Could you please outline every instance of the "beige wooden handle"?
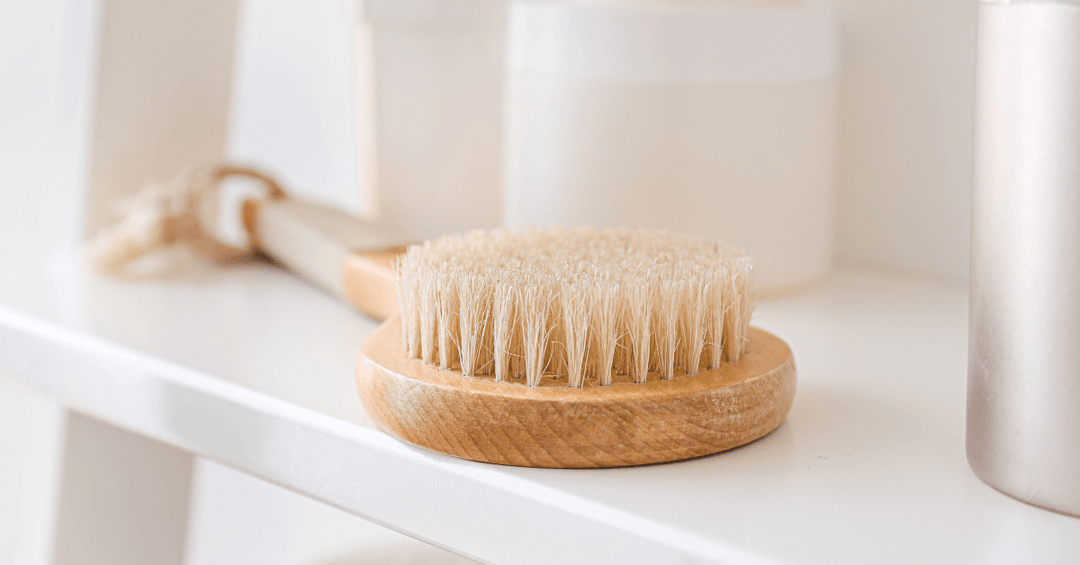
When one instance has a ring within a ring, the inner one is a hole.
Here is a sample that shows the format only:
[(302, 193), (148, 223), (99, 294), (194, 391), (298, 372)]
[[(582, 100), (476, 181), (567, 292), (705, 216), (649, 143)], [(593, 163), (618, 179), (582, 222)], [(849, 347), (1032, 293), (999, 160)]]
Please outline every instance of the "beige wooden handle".
[(343, 264), (342, 273), (343, 296), (346, 301), (373, 318), (381, 321), (399, 313), (394, 271), (394, 260), (405, 251), (405, 246), (387, 249), (371, 251), (354, 251), (347, 256)]
[(287, 199), (279, 201), (252, 200), (245, 205), (245, 222), (257, 248), (299, 275), (348, 302), (375, 319), (382, 320), (398, 311), (392, 261), (405, 250), (401, 240), (387, 230), (334, 209), (303, 200)]

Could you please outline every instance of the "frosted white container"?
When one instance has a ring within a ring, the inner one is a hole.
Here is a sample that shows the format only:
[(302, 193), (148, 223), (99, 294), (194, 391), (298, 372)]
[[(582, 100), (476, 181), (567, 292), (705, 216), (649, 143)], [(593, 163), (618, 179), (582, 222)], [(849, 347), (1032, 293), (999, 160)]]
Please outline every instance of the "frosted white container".
[(387, 229), (408, 240), (428, 239), (443, 233), (498, 225), (501, 220), (502, 150), (505, 29), (505, 2), (501, 0), (368, 0), (359, 2), (357, 45), (360, 174), (374, 218)]
[(834, 14), (826, 8), (776, 3), (604, 3), (516, 1), (509, 8), (505, 221), (509, 225), (586, 225), (644, 227), (725, 240), (743, 247), (756, 258), (758, 283), (765, 292), (797, 287), (825, 276), (834, 262), (833, 222), (837, 40)]

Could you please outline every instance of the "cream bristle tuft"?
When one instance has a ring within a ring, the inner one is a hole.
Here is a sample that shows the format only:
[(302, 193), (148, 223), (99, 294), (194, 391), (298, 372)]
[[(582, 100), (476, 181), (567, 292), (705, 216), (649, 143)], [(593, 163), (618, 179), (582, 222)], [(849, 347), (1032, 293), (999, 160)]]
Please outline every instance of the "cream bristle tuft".
[(592, 346), (590, 353), (590, 360), (591, 370), (601, 386), (610, 385), (615, 361), (615, 355), (619, 339), (618, 319), (619, 309), (619, 292), (621, 288), (615, 283), (608, 281), (591, 282), (591, 311), (592, 317), (591, 324)]
[(700, 366), (702, 353), (705, 346), (706, 328), (706, 316), (709, 284), (697, 276), (689, 275), (683, 289), (682, 307), (679, 320), (682, 345), (681, 350), (683, 354), (682, 365), (686, 374), (691, 375), (697, 374)]
[(550, 290), (545, 287), (544, 281), (534, 281), (526, 284), (521, 294), (521, 300), (520, 307), (523, 313), (523, 325), (525, 370), (526, 384), (531, 387), (539, 384), (547, 365), (547, 358), (546, 353), (549, 346), (548, 340), (550, 333), (548, 322), (548, 312), (550, 304)]
[(493, 375), (498, 382), (524, 377), (527, 386), (537, 386), (546, 378), (564, 379), (568, 387), (609, 386), (617, 374), (641, 384), (652, 378), (669, 379), (698, 373), (701, 367), (718, 368), (723, 362), (737, 362), (745, 347), (750, 316), (754, 308), (750, 258), (724, 244), (644, 231), (547, 228), (472, 232), (461, 236), (447, 236), (409, 248), (396, 267), (405, 354), (446, 370), (459, 369), (463, 375)]
[(646, 279), (631, 280), (627, 286), (624, 307), (625, 316), (627, 323), (627, 332), (630, 338), (631, 355), (629, 373), (635, 383), (642, 383), (646, 382), (652, 350), (651, 329), (651, 321), (653, 306), (653, 285)]
[(497, 381), (507, 381), (510, 377), (510, 364), (512, 337), (516, 326), (514, 289), (509, 282), (502, 281), (494, 283), (493, 300), (491, 307), (492, 322), (492, 352), (494, 365), (493, 372)]
[(457, 338), (459, 327), (457, 320), (459, 313), (459, 305), (457, 294), (456, 277), (449, 273), (441, 273), (437, 275), (438, 287), (436, 295), (437, 299), (438, 352), (440, 368), (446, 370), (457, 366), (458, 356), (458, 350), (460, 342)]
[[(418, 293), (408, 293), (399, 296), (399, 306), (402, 320), (404, 347), (410, 357), (417, 358), (421, 357), (420, 340), (420, 322), (421, 310)], [(395, 271), (399, 285), (405, 288), (413, 287), (417, 276), (415, 263), (408, 264), (400, 261), (395, 266)]]
[[(431, 275), (424, 277), (418, 276), (414, 282), (416, 287), (417, 301), (420, 306), (419, 324), (420, 328), (421, 354), (420, 359), (429, 364), (434, 362), (438, 324), (437, 287), (437, 278)], [(400, 303), (401, 280), (398, 279)], [(420, 265), (416, 266), (415, 272), (419, 273)]]
[(466, 376), (473, 376), (481, 369), (482, 359), (482, 348), (487, 328), (486, 322), (489, 317), (490, 300), (487, 295), (491, 290), (480, 277), (473, 275), (464, 275), (457, 282), (459, 340), (460, 340), (458, 357), (462, 374)]
[(582, 281), (574, 281), (562, 286), (560, 293), (563, 323), (561, 335), (565, 357), (565, 372), (568, 379), (568, 386), (575, 388), (580, 388), (584, 382), (588, 332), (590, 323), (591, 299)]

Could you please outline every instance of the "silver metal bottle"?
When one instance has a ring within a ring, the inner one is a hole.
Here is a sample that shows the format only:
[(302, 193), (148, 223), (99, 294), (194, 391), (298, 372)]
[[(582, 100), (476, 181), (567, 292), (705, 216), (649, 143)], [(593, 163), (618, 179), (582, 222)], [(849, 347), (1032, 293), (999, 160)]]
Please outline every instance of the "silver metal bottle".
[(975, 473), (989, 485), (1013, 497), (1044, 508), (1080, 516), (1080, 0), (1035, 1), (984, 1), (979, 2), (975, 180), (973, 203), (967, 443), (968, 460)]

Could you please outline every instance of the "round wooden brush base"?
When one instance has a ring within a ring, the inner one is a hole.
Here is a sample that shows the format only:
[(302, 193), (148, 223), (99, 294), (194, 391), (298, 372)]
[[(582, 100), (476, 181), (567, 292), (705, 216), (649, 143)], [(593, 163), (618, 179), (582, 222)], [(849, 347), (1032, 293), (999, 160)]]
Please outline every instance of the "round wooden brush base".
[(617, 376), (611, 386), (598, 386), (589, 378), (583, 388), (567, 388), (565, 379), (544, 378), (539, 387), (525, 387), (523, 378), (497, 383), (492, 376), (463, 377), (459, 372), (442, 370), (407, 357), (403, 349), (400, 319), (394, 318), (383, 324), (363, 346), (357, 368), (357, 384), (364, 407), (380, 428), (403, 440), (425, 448), (469, 460), (527, 467), (566, 468), (618, 467), (666, 462), (708, 455), (746, 444), (771, 432), (783, 422), (793, 402), (797, 375), (791, 351), (782, 340), (760, 329), (751, 328), (745, 354), (739, 362), (690, 376), (678, 374), (669, 381), (650, 374), (648, 383), (635, 384)]

